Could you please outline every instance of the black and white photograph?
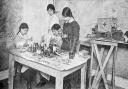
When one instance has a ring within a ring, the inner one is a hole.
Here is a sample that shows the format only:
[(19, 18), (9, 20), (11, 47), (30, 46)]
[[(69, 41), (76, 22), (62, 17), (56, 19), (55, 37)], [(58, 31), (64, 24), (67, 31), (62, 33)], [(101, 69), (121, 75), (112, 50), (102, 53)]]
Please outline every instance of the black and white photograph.
[(128, 89), (128, 0), (0, 0), (0, 89)]

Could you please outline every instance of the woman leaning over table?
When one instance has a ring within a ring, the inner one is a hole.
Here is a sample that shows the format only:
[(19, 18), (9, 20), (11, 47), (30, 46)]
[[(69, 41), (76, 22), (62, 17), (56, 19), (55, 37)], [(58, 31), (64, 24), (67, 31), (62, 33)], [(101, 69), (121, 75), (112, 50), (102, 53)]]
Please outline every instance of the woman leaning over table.
[[(63, 29), (63, 34), (62, 38), (63, 42), (61, 48), (61, 49), (69, 51), (69, 54), (73, 55), (71, 56), (73, 57), (68, 57), (72, 59), (73, 59), (77, 50), (77, 46), (79, 41), (79, 35), (80, 27), (76, 20), (74, 18), (72, 14), (72, 12), (70, 8), (69, 7), (65, 7), (62, 12), (63, 20), (64, 20)], [(70, 82), (71, 78), (70, 77), (66, 77), (65, 81), (64, 82), (64, 89), (71, 89), (71, 85)]]
[(62, 47), (61, 48), (70, 52), (68, 53), (73, 55), (73, 57), (74, 57), (77, 50), (77, 46), (79, 41), (79, 36), (80, 26), (79, 25), (73, 16), (72, 13), (71, 9), (69, 7), (65, 7), (62, 12), (63, 20), (64, 20), (63, 29), (63, 40)]
[(45, 34), (45, 41), (48, 47), (50, 42), (50, 37), (52, 34), (52, 33), (51, 29), (54, 24), (59, 24), (59, 19), (56, 13), (56, 12), (55, 8), (53, 4), (48, 4), (47, 9), (49, 19), (48, 20), (48, 27), (47, 34)]
[[(48, 4), (47, 9), (47, 11), (49, 15), (49, 19), (48, 23), (49, 21), (48, 25), (47, 34), (45, 34), (44, 38), (45, 36), (44, 41), (46, 42), (44, 42), (47, 46), (48, 48), (49, 46), (51, 37), (53, 34), (52, 35), (52, 30), (51, 29), (54, 24), (59, 24), (59, 18), (57, 17), (55, 8), (53, 4)], [(40, 74), (39, 72), (40, 78), (39, 84), (38, 82), (36, 86), (38, 88), (39, 88), (45, 85), (47, 81), (48, 82), (50, 79), (50, 75), (46, 74), (42, 72)]]

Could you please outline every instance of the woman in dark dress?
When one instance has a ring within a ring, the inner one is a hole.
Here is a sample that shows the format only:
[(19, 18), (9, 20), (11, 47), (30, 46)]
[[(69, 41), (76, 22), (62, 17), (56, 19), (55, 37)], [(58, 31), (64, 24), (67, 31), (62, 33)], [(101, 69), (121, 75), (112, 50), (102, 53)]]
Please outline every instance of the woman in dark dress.
[(78, 48), (76, 48), (78, 44), (79, 40), (79, 35), (80, 27), (78, 23), (77, 24), (77, 20), (76, 22), (73, 16), (70, 8), (69, 7), (65, 7), (62, 12), (63, 20), (64, 18), (65, 22), (63, 25), (63, 38), (62, 49), (65, 50), (69, 51), (71, 55), (72, 53), (75, 57), (75, 54), (77, 50), (76, 49)]
[[(77, 50), (77, 46), (79, 41), (79, 34), (80, 28), (79, 24), (75, 20), (73, 16), (70, 8), (69, 7), (65, 7), (62, 12), (63, 19), (65, 20), (63, 26), (63, 37), (62, 38), (63, 42), (61, 48), (61, 49), (69, 51), (69, 58), (72, 59), (73, 59), (73, 57), (74, 57)], [(71, 89), (71, 87), (70, 80), (71, 80), (70, 76), (67, 76), (64, 82), (64, 89)], [(72, 56), (72, 57), (70, 57), (70, 53)]]

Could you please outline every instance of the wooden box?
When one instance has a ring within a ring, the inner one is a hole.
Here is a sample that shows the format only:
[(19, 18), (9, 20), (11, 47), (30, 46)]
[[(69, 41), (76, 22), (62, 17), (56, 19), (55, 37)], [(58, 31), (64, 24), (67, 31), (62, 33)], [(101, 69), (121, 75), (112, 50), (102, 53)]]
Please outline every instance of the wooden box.
[(117, 25), (117, 19), (115, 18), (98, 18), (97, 22), (98, 24), (98, 31), (101, 32), (109, 32), (107, 31), (111, 32), (111, 28), (114, 26), (115, 28)]

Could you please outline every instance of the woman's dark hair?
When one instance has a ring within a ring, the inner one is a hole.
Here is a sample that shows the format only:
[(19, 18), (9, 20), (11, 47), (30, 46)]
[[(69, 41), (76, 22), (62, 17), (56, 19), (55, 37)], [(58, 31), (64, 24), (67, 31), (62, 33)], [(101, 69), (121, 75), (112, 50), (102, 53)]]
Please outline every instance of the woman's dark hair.
[(51, 29), (54, 30), (59, 30), (61, 28), (59, 24), (54, 24)]
[(49, 9), (53, 10), (54, 14), (55, 12), (55, 8), (53, 4), (48, 4), (47, 8), (47, 12)]
[(22, 29), (29, 29), (28, 24), (26, 23), (21, 23), (20, 28), (19, 26), (19, 30), (17, 34), (18, 36), (18, 34), (21, 30)]
[(62, 16), (67, 17), (73, 17), (71, 10), (69, 7), (65, 7), (62, 12)]

